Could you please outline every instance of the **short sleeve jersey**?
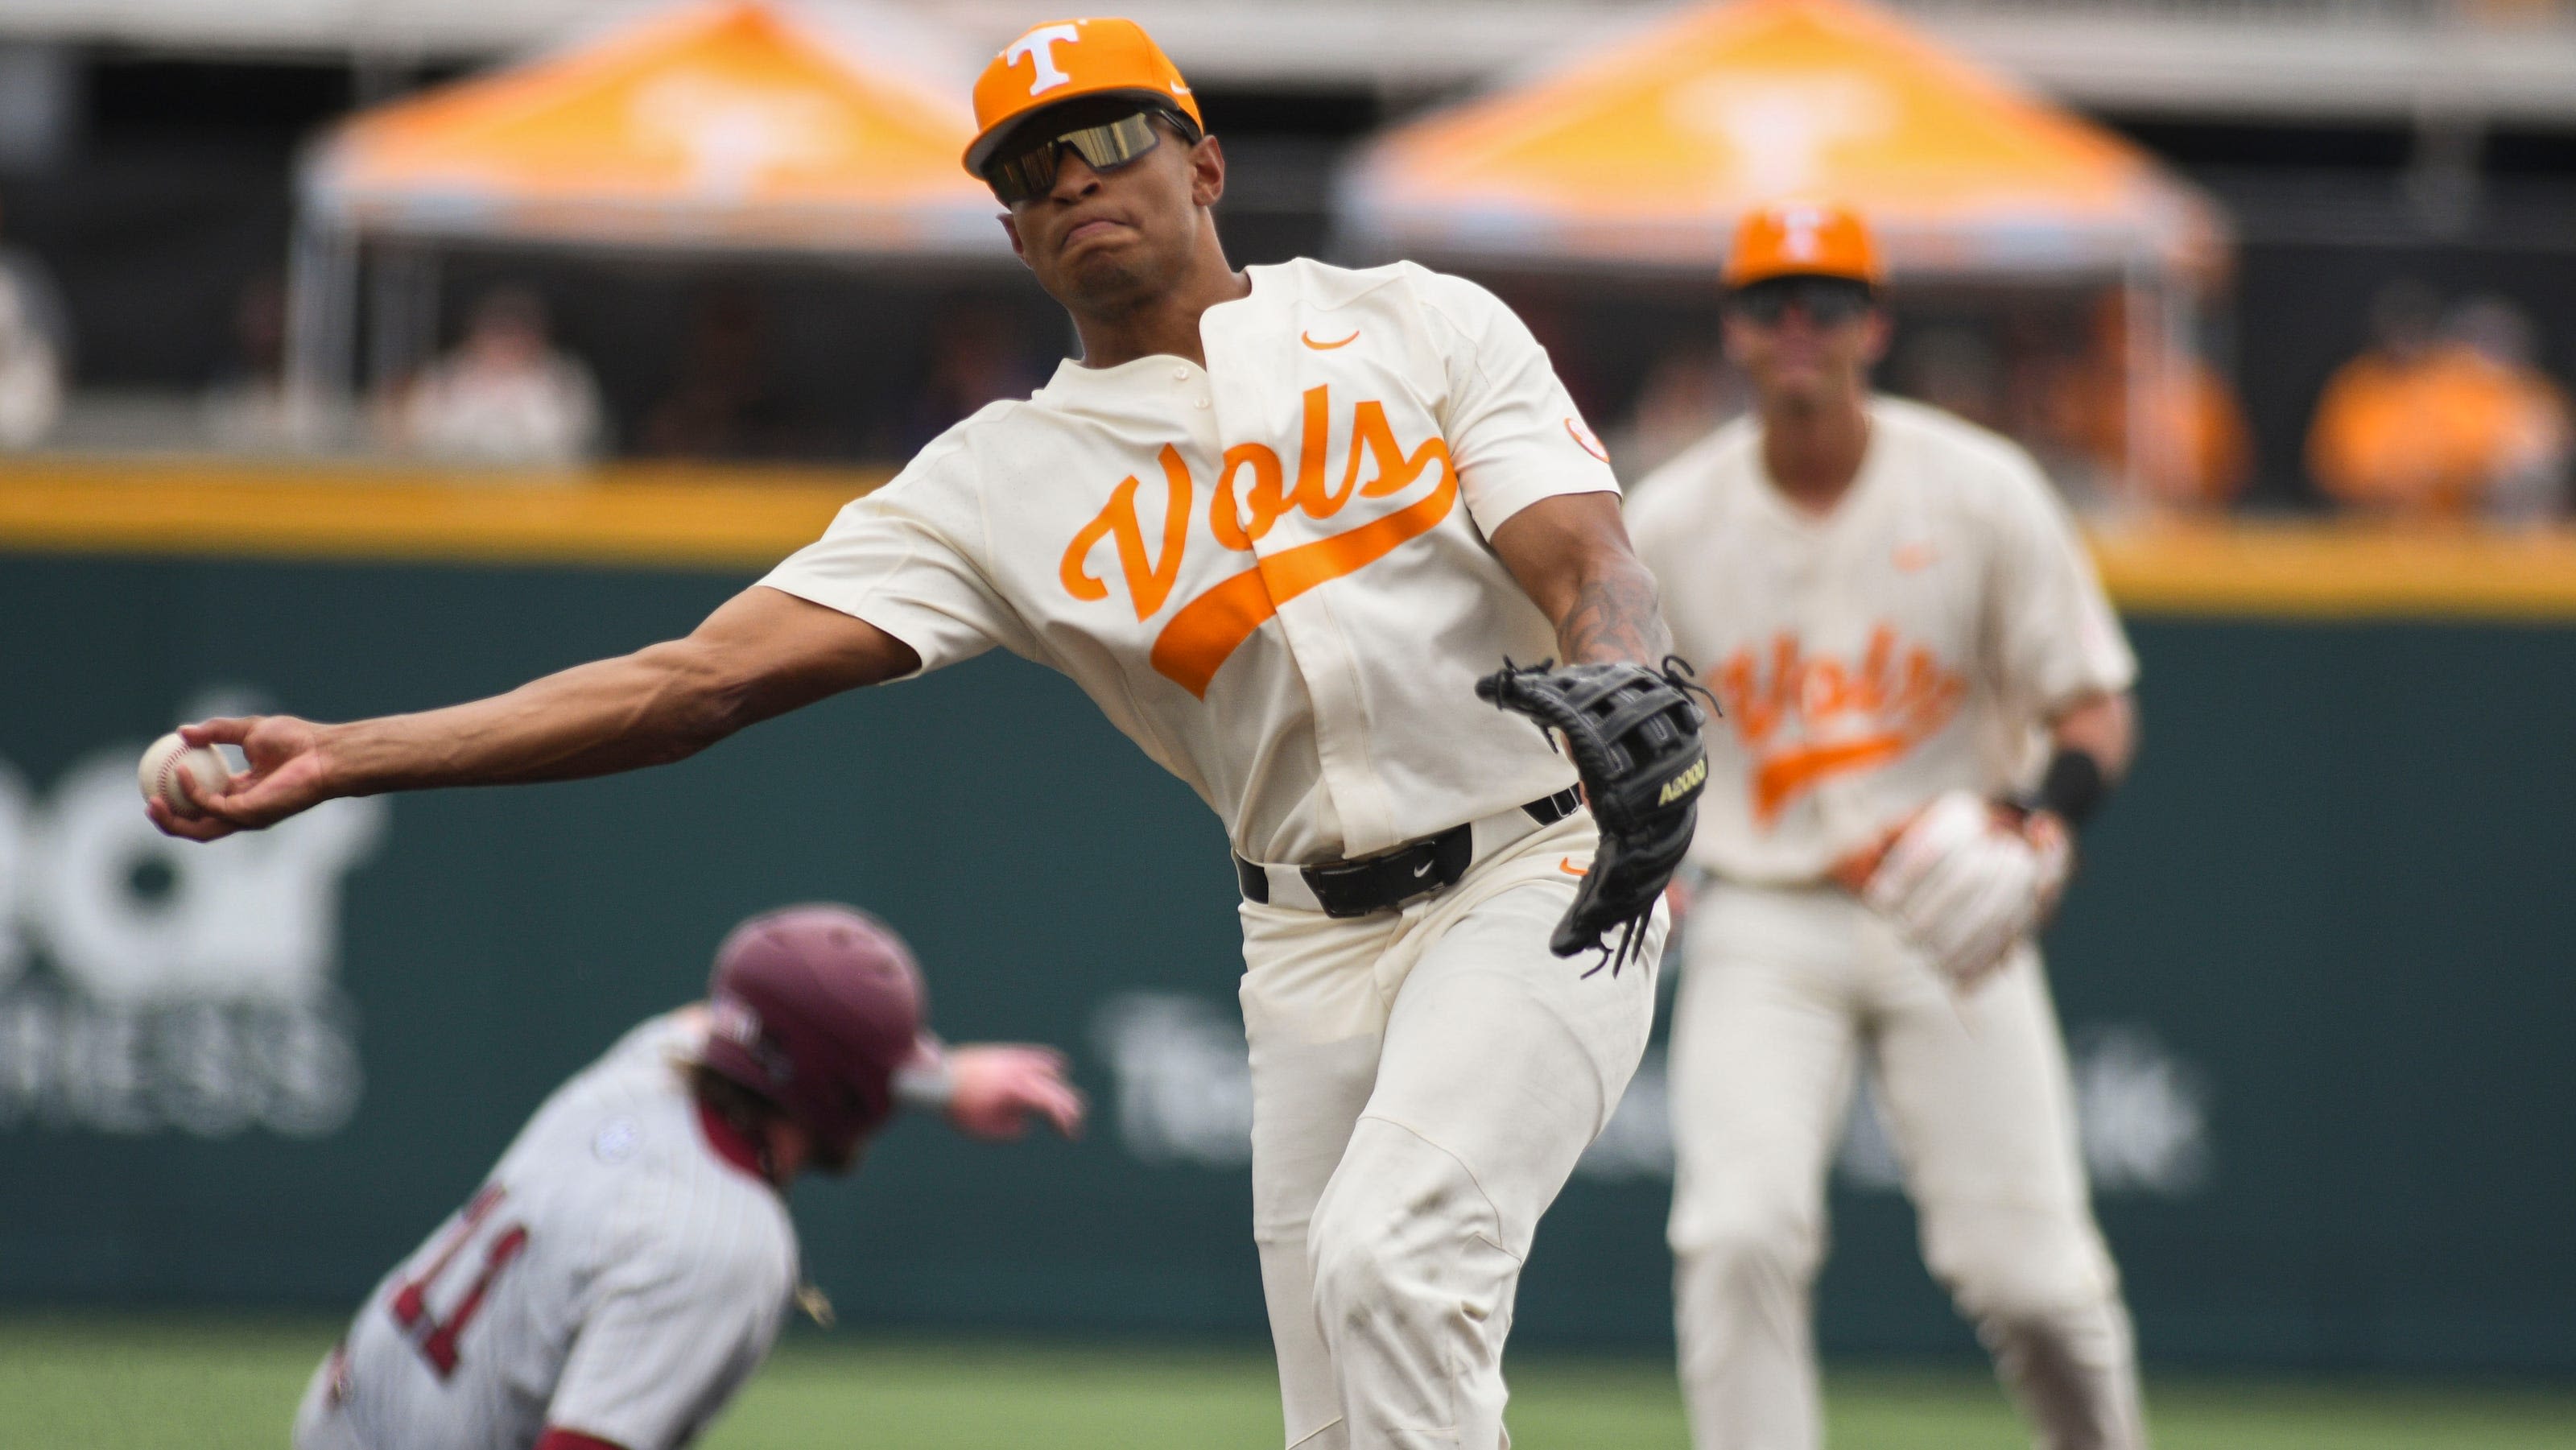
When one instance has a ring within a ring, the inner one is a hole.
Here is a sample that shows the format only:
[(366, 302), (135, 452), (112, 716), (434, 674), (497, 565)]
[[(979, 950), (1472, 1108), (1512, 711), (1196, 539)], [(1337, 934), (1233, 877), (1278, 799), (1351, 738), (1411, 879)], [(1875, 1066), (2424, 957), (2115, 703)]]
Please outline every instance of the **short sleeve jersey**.
[(1475, 699), (1478, 675), (1554, 653), (1553, 629), (1492, 552), (1490, 534), (1525, 506), (1554, 494), (1617, 491), (1604, 455), (1527, 327), (1483, 288), (1406, 263), (1358, 272), (1305, 261), (1250, 269), (1251, 295), (1209, 308), (1199, 326), (1207, 367), (1162, 354), (1096, 370), (1068, 362), (1030, 399), (991, 405), (935, 441), (885, 487), (845, 508), (822, 539), (783, 562), (764, 583), (877, 624), (938, 669), (996, 645), (1066, 673), (1151, 757), (1187, 782), (1224, 819), (1237, 852), (1287, 864), (1364, 855), (1556, 792), (1575, 777), (1535, 730)]
[(376, 1288), (347, 1336), (347, 1416), (370, 1450), (513, 1450), (534, 1445), (549, 1424), (634, 1450), (687, 1445), (764, 1359), (779, 1330), (799, 1275), (795, 1233), (779, 1193), (712, 1149), (677, 1062), (694, 1053), (703, 1030), (692, 1013), (652, 1018), (558, 1090), (529, 1122), (479, 1190)]
[(2135, 659), (2058, 495), (2027, 455), (2008, 441), (1934, 409), (1887, 397), (1870, 401), (1871, 441), (1850, 491), (1823, 517), (1800, 511), (1767, 478), (1754, 419), (1725, 426), (1639, 483), (1627, 520), (1639, 554), (1658, 578), (1678, 649), (1714, 690), (1726, 715), (1709, 733), (1711, 769), (1691, 858), (1723, 877), (1758, 884), (1804, 884), (1946, 789), (1998, 794), (2029, 785), (2045, 760), (2045, 721), (2081, 696), (2130, 687)]

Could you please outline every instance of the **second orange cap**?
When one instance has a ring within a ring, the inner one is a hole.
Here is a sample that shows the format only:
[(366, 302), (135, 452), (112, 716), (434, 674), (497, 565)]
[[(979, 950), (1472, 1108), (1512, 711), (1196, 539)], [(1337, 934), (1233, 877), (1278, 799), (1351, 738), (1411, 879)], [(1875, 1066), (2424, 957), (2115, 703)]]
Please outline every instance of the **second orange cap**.
[(1882, 286), (1887, 276), (1871, 233), (1854, 210), (1828, 201), (1786, 200), (1759, 207), (1742, 219), (1722, 275), (1723, 285), (1733, 289), (1775, 277), (1796, 275), (1838, 277)]

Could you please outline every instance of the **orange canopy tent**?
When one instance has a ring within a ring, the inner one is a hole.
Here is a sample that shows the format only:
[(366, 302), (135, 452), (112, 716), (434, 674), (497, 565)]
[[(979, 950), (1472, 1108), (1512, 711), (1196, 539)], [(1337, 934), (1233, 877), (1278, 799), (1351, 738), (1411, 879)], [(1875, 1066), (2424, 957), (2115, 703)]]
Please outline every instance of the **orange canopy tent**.
[[(888, 15), (825, 27), (758, 0), (719, 0), (648, 18), (586, 44), (374, 108), (345, 123), (318, 145), (303, 174), (296, 285), (298, 371), (309, 380), (346, 374), (355, 327), (359, 243), (392, 242), (395, 253), (460, 242), (934, 259), (1010, 257), (991, 196), (958, 162), (972, 134), (967, 77), (939, 38)], [(399, 318), (382, 318), (378, 331), (402, 332)], [(378, 285), (379, 301), (406, 288)]]
[[(1537, 75), (1391, 130), (1358, 155), (1341, 177), (1337, 222), (1342, 250), (1363, 256), (1408, 256), (1476, 269), (1618, 272), (1713, 282), (1740, 215), (1784, 196), (1808, 195), (1856, 204), (1872, 221), (1898, 283), (1924, 280), (2118, 288), (2128, 326), (2116, 378), (2122, 419), (2150, 419), (2192, 382), (2193, 293), (2227, 267), (2227, 228), (2213, 204), (2134, 145), (1940, 48), (1864, 0), (1736, 0), (1673, 11)], [(2161, 427), (2121, 427), (2125, 488), (2173, 475), (2179, 445)]]
[(1344, 176), (1338, 221), (1354, 251), (1512, 265), (1605, 265), (1713, 273), (1742, 211), (1788, 194), (1815, 194), (1861, 205), (1875, 223), (1899, 276), (2210, 271), (2223, 261), (2224, 231), (2210, 204), (2132, 145), (1936, 47), (1887, 14), (1848, 0), (1739, 0), (1670, 14), (1536, 77), (1397, 128), (1369, 146)]

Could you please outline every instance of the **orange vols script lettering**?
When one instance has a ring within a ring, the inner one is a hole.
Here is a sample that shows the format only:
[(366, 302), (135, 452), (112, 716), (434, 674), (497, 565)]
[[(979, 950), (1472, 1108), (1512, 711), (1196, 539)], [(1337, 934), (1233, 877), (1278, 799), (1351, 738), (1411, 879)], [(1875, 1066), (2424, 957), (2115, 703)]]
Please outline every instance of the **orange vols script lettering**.
[(1925, 645), (1899, 650), (1895, 629), (1883, 623), (1875, 627), (1857, 667), (1829, 656), (1806, 657), (1796, 636), (1783, 632), (1773, 639), (1766, 662), (1756, 648), (1739, 649), (1711, 673), (1726, 716), (1752, 759), (1752, 812), (1758, 825), (1769, 826), (1789, 803), (1827, 777), (1885, 765), (1940, 730), (1954, 717), (1968, 686)]
[(1122, 481), (1099, 516), (1079, 532), (1063, 558), (1060, 580), (1074, 598), (1087, 601), (1107, 598), (1107, 585), (1087, 572), (1086, 557), (1104, 536), (1114, 537), (1118, 557), (1139, 621), (1159, 610), (1175, 582), (1184, 553), (1193, 481), (1176, 449), (1166, 444), (1158, 456), (1166, 479), (1167, 501), (1161, 555), (1149, 565), (1135, 508), (1139, 480), (1131, 475)]
[[(1436, 463), (1439, 473), (1432, 491), (1399, 509), (1339, 533), (1266, 556), (1179, 606), (1157, 635), (1149, 657), (1155, 670), (1201, 698), (1223, 662), (1285, 602), (1321, 584), (1357, 571), (1442, 522), (1457, 502), (1458, 481), (1445, 440), (1434, 435), (1408, 454), (1396, 439), (1382, 401), (1364, 400), (1354, 407), (1351, 445), (1337, 480), (1328, 483), (1329, 389), (1321, 385), (1304, 392), (1298, 470), (1292, 483), (1277, 452), (1258, 442), (1228, 447), (1219, 466), (1208, 513), (1210, 531), (1223, 548), (1248, 553), (1292, 510), (1319, 521), (1339, 515), (1353, 498), (1384, 498), (1402, 492)], [(1076, 533), (1061, 562), (1060, 579), (1070, 596), (1086, 602), (1107, 599), (1108, 584), (1090, 571), (1089, 557), (1104, 539), (1111, 539), (1137, 620), (1151, 619), (1168, 600), (1187, 546), (1196, 484), (1176, 449), (1167, 444), (1158, 455), (1167, 488), (1160, 553), (1149, 559), (1135, 503), (1140, 481), (1131, 476), (1120, 483), (1098, 516)]]

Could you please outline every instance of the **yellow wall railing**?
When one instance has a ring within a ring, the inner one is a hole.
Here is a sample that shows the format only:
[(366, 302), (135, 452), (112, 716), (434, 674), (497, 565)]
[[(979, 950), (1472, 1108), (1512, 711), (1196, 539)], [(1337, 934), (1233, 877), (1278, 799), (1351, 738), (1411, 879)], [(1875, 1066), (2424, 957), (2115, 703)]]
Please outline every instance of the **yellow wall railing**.
[[(572, 474), (500, 474), (397, 467), (36, 459), (0, 465), (0, 552), (215, 558), (640, 567), (756, 572), (819, 534), (839, 506), (884, 481), (886, 471), (619, 465)], [(2161, 526), (2096, 536), (2093, 548), (2114, 598), (2131, 613), (2315, 619), (2440, 618), (2576, 622), (2576, 532), (2402, 531), (2331, 523)]]
[(2321, 522), (2171, 526), (2093, 536), (2093, 552), (2112, 595), (2124, 611), (2142, 614), (2318, 619), (2453, 619), (2576, 623), (2576, 531), (2495, 532), (2457, 529), (2431, 530)]
[(639, 566), (757, 571), (819, 535), (840, 505), (885, 481), (886, 471), (623, 465), (573, 473), (519, 474), (400, 468), (42, 460), (0, 465), (0, 550), (223, 558)]

